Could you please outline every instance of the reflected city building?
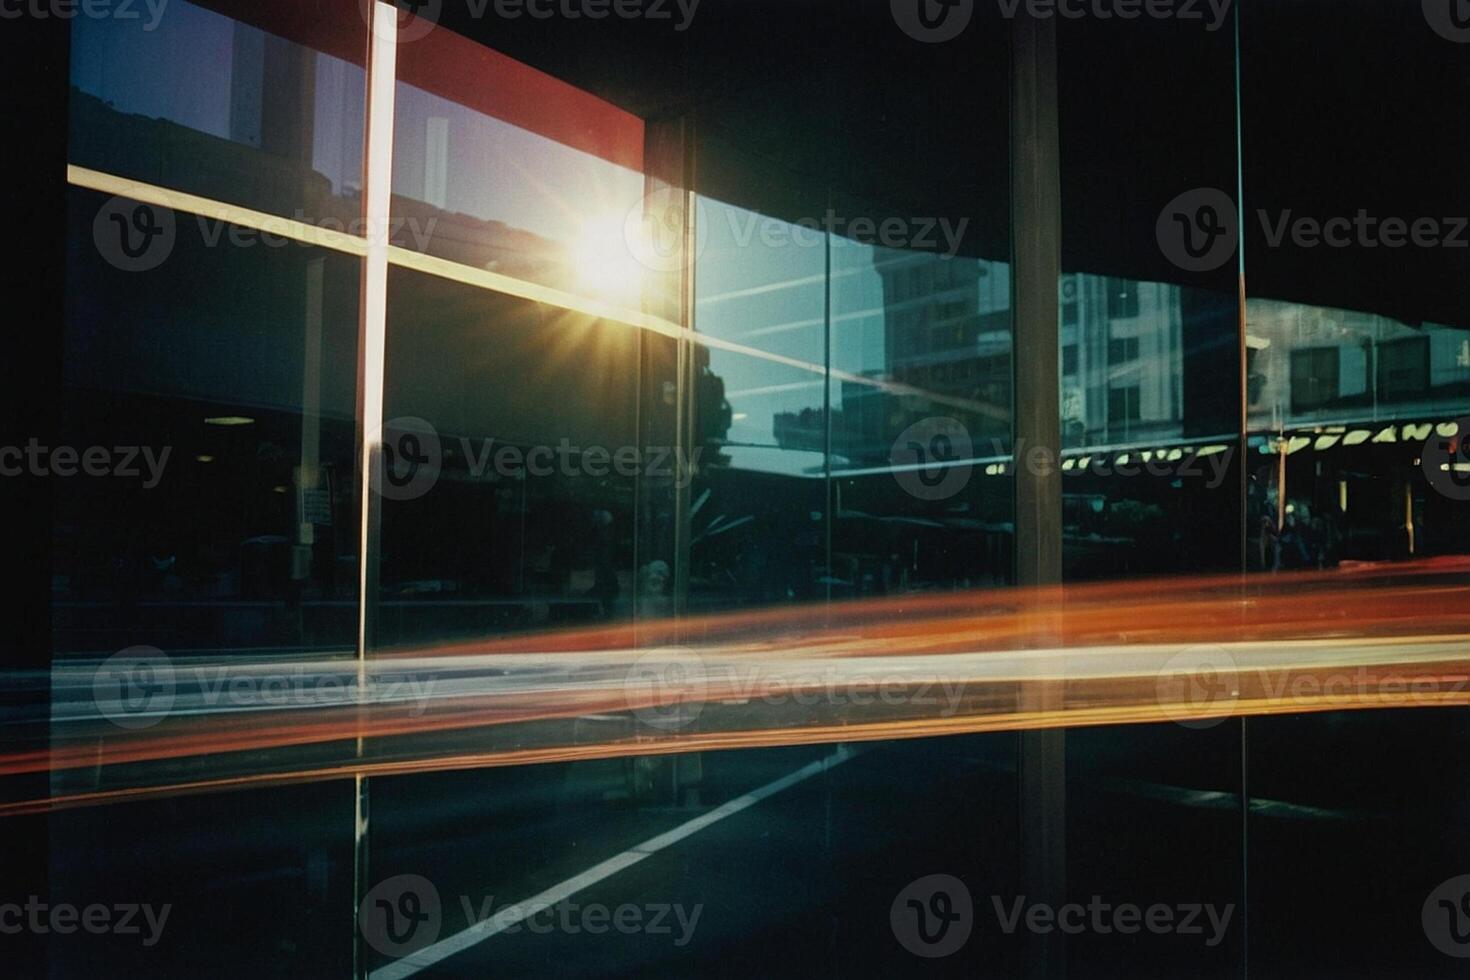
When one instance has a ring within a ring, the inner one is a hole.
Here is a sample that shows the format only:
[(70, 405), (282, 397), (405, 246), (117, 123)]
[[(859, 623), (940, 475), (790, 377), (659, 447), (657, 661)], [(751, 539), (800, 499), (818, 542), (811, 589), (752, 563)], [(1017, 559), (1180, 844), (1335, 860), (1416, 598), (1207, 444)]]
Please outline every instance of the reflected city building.
[(1174, 444), (1185, 438), (1182, 383), (1183, 310), (1179, 285), (1084, 274), (1063, 276), (1060, 291), (1060, 321), (1063, 447), (1068, 449), (1103, 446), (1152, 447)]
[(1252, 430), (1270, 432), (1327, 424), (1348, 425), (1386, 420), (1413, 420), (1450, 417), (1463, 410), (1470, 387), (1470, 328), (1424, 323), (1410, 325), (1382, 315), (1253, 297), (1247, 305), (1250, 422)]
[(1458, 500), (1442, 491), (1422, 464), (1436, 442), (1462, 439), (1466, 398), (1470, 391), (1470, 330), (1429, 323), (1410, 325), (1382, 315), (1253, 297), (1247, 305), (1248, 408), (1251, 428), (1252, 558), (1261, 568), (1317, 567), (1347, 559), (1370, 560), (1462, 552), (1470, 543), (1470, 524)]
[(176, 1), (149, 31), (123, 17), (78, 17), (72, 33), (69, 160), (71, 164), (341, 231), (360, 219), (365, 110), (367, 31), (351, 0), (331, 0), (283, 17), (266, 6), (233, 0)]

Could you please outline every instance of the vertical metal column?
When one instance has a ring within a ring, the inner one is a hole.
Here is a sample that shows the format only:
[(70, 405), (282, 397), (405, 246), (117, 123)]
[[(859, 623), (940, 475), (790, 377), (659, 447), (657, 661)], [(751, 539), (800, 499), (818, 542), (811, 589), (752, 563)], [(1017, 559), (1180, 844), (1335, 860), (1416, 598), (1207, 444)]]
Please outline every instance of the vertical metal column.
[[(1012, 22), (1011, 173), (1014, 340), (1015, 559), (1018, 587), (1059, 584), (1061, 577), (1061, 515), (1059, 347), (1060, 190), (1055, 18), (1039, 19), (1021, 15)], [(1065, 733), (1059, 729), (1020, 734), (1021, 886), (1028, 899), (1057, 906), (1065, 902)], [(1063, 935), (1030, 935), (1026, 952), (1026, 976), (1050, 980), (1065, 976)], [(1027, 452), (1034, 447), (1050, 450), (1050, 466), (1028, 466)], [(1046, 711), (1058, 692), (1042, 688), (1029, 708)]]
[[(381, 463), (386, 351), (386, 318), (396, 57), (399, 14), (394, 4), (373, 0), (369, 40), (366, 142), (363, 182), (363, 218), (367, 233), (367, 251), (363, 262), (360, 307), (358, 402), (361, 437), (359, 452), (359, 503), (360, 507), (357, 652), (359, 692), (365, 689), (367, 651), (374, 641), (381, 520), (380, 497), (374, 490), (372, 476)], [(355, 776), (354, 819), (353, 976), (364, 978), (369, 973), (356, 911), (368, 886), (369, 785), (365, 776)], [(361, 757), (364, 745), (359, 735), (356, 754)]]

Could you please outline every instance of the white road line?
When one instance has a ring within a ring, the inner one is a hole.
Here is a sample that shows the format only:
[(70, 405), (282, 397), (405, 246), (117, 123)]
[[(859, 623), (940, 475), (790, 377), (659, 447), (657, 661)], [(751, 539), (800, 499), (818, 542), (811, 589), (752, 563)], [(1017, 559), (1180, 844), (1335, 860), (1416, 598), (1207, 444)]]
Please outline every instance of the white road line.
[(403, 980), (470, 948), (595, 884), (669, 847), (718, 822), (741, 812), (770, 797), (853, 758), (858, 752), (843, 745), (831, 754), (637, 845), (490, 917), (370, 974), (370, 980)]

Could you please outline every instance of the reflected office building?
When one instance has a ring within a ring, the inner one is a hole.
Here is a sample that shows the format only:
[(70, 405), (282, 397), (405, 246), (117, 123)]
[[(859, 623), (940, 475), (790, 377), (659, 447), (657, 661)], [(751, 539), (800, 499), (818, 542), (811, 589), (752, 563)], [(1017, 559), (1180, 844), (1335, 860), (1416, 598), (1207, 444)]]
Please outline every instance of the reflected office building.
[(0, 964), (13, 976), (628, 977), (1459, 977), (1470, 959), (1470, 790), (1458, 764), (1470, 739), (1470, 248), (1455, 244), (1470, 213), (1470, 42), (1452, 3), (1296, 0), (1056, 6), (938, 0), (494, 0), (174, 0), (135, 16), (4, 14), (28, 39), (11, 88), (12, 139), (31, 179), (14, 199), (21, 251), (8, 292), (55, 299), (19, 329), (0, 453), (19, 603), (0, 689), (0, 820), (17, 844), (0, 861)]

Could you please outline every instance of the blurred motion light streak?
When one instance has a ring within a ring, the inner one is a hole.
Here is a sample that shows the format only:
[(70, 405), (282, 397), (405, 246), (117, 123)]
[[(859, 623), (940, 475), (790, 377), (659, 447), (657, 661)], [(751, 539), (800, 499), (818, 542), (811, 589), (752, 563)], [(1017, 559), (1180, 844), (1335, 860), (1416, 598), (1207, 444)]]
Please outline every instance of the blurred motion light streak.
[(73, 660), (53, 668), (50, 751), (0, 753), (0, 779), (49, 771), (51, 794), (45, 799), (0, 796), (0, 814), (249, 785), (585, 758), (1121, 723), (1171, 722), (1202, 728), (1232, 716), (1363, 708), (1470, 705), (1470, 560), (1455, 558), (1287, 575), (1138, 581), (1074, 587), (935, 594), (564, 631), (390, 652), (366, 662), (295, 655), (158, 655), (146, 678), (114, 695), (100, 680), (108, 662)]

